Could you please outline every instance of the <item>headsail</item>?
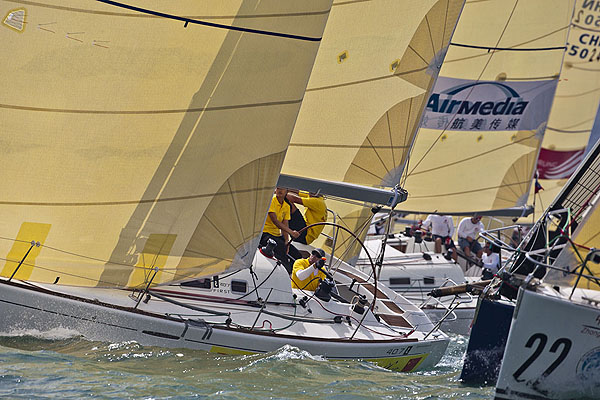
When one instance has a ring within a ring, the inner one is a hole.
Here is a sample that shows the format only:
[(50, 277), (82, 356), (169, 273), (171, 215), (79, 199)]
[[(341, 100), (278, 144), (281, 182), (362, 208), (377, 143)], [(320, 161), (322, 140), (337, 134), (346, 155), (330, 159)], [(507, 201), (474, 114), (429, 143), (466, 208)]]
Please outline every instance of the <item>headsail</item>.
[[(539, 183), (543, 189), (536, 198), (536, 215), (540, 215), (556, 196), (583, 159), (597, 112), (600, 100), (600, 34), (596, 22), (600, 17), (600, 12), (595, 1), (577, 0), (571, 25), (565, 57), (560, 79), (537, 164), (539, 175)], [(532, 197), (529, 204), (533, 204)]]
[[(331, 13), (287, 154), (282, 172), (289, 175), (352, 183), (375, 187), (392, 187), (399, 183), (402, 168), (424, 105), (425, 95), (437, 73), (463, 4), (463, 0), (450, 0), (407, 2), (392, 0), (378, 0), (367, 2), (334, 1)], [(354, 231), (372, 216), (370, 209), (360, 205), (337, 203), (333, 206), (328, 199), (328, 205), (338, 213), (341, 219), (337, 221)]]
[(406, 171), (407, 177), (405, 187), (409, 193), (409, 198), (400, 208), (407, 211), (453, 213), (506, 209), (526, 205), (538, 151), (543, 135), (562, 62), (574, 1), (548, 0), (517, 1), (494, 0), (467, 2), (461, 16), (435, 87), (428, 99), (426, 111), (414, 145)]
[[(114, 1), (47, 0), (40, 2), (2, 2), (0, 14), (7, 16), (0, 27), (0, 41), (5, 56), (1, 73), (0, 116), (3, 141), (0, 173), (4, 184), (0, 206), (0, 252), (6, 260), (1, 275), (9, 277), (20, 260), (25, 259), (15, 278), (87, 286), (140, 286), (158, 269), (154, 284), (221, 272), (229, 268), (242, 268), (251, 262), (329, 12), (331, 0), (292, 2), (264, 2), (256, 0), (225, 2), (178, 1), (162, 3), (138, 1), (135, 6)], [(31, 241), (42, 243), (28, 252)]]

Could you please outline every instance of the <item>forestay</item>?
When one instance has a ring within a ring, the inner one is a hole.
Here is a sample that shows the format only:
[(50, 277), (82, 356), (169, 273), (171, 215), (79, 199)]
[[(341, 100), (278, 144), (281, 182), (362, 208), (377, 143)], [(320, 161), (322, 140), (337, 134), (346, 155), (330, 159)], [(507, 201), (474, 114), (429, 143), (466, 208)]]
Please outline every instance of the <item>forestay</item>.
[[(251, 263), (329, 11), (332, 0), (276, 1), (242, 0), (204, 2), (191, 0), (173, 2), (135, 1), (135, 6), (114, 1), (46, 0), (34, 2), (1, 2), (0, 43), (5, 56), (2, 63), (0, 113), (2, 139), (0, 169), (3, 186), (0, 208), (0, 253), (6, 260), (1, 275), (10, 276), (19, 262), (26, 257), (15, 278), (36, 281), (88, 286), (140, 287), (158, 270), (153, 283), (174, 281), (246, 267)], [(29, 251), (31, 241), (41, 243)]]
[(404, 187), (409, 191), (409, 199), (398, 208), (410, 211), (451, 213), (496, 210), (526, 205), (536, 161), (561, 67), (574, 1), (554, 0), (509, 1), (503, 0), (471, 1), (466, 3), (435, 86), (429, 98), (406, 171), (407, 177)]
[[(410, 145), (417, 128), (428, 90), (438, 72), (464, 0), (414, 1), (380, 0), (365, 2), (350, 2), (339, 0), (334, 3), (285, 160), (282, 172), (289, 175), (352, 183), (374, 187), (392, 187), (398, 184)], [(372, 216), (370, 209), (359, 205), (334, 203), (328, 198), (328, 206), (339, 214), (342, 224), (354, 231)]]

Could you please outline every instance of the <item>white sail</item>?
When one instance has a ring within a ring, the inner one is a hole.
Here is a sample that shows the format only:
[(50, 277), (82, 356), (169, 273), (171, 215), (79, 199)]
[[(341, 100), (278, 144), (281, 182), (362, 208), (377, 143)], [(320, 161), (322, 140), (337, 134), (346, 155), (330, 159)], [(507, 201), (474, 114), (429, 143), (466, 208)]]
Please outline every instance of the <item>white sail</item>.
[(426, 110), (405, 172), (407, 176), (404, 187), (409, 191), (409, 199), (398, 208), (409, 211), (452, 213), (496, 210), (526, 205), (536, 160), (561, 67), (574, 1), (548, 0), (517, 1), (493, 0), (466, 2), (436, 84), (428, 100)]
[(332, 1), (270, 2), (243, 0), (220, 2), (181, 1), (171, 2), (136, 1), (134, 5), (114, 1), (46, 0), (38, 2), (1, 2), (0, 44), (3, 54), (0, 101), (0, 114), (2, 139), (0, 173), (4, 186), (0, 202), (0, 253), (6, 261), (1, 276), (10, 276), (22, 260), (16, 279), (87, 286), (142, 286), (155, 269), (159, 271), (153, 282), (166, 282), (248, 266), (251, 262)]

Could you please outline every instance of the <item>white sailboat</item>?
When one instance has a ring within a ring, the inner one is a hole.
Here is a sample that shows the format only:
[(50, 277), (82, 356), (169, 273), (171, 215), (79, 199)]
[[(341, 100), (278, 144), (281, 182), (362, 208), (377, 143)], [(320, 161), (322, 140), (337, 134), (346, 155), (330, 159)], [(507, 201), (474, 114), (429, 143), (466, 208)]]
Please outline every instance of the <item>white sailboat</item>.
[(434, 366), (444, 353), (449, 340), (411, 303), (342, 263), (335, 266), (333, 297), (290, 288), (289, 276), (276, 259), (255, 250), (331, 5), (331, 1), (283, 2), (236, 1), (215, 5), (188, 1), (151, 7), (103, 0), (95, 1), (42, 2), (0, 6), (5, 17), (0, 28), (1, 44), (10, 58), (3, 64), (1, 113), (3, 138), (2, 177), (6, 187), (0, 207), (0, 251), (6, 261), (0, 274), (0, 313), (4, 329), (71, 327), (92, 340), (135, 340), (144, 345), (197, 348), (220, 353), (261, 353), (289, 344), (332, 359), (368, 359), (393, 370), (408, 371)]
[[(598, 100), (596, 87), (599, 78), (594, 66), (595, 62), (587, 61), (583, 62), (579, 55), (569, 51), (574, 43), (582, 51), (580, 41), (596, 35), (594, 27), (590, 24), (581, 24), (581, 16), (586, 15), (589, 23), (590, 2), (578, 1), (575, 6), (560, 80), (550, 116), (549, 127), (554, 129), (547, 131), (543, 144), (546, 148), (552, 144), (556, 150), (571, 150), (579, 147), (583, 150), (593, 122)], [(486, 297), (481, 300), (479, 313), (474, 323), (461, 377), (464, 381), (496, 383), (511, 323), (512, 314), (514, 309), (514, 300), (504, 302), (492, 297)], [(565, 179), (555, 179), (551, 185), (549, 181), (539, 180), (545, 190), (537, 195), (536, 207), (547, 206), (563, 186)], [(516, 298), (516, 290), (510, 290), (509, 297)], [(586, 45), (585, 53), (596, 50)], [(580, 133), (575, 131), (575, 127), (582, 128)], [(507, 292), (506, 284), (501, 292)], [(533, 188), (529, 199), (533, 199)], [(576, 136), (578, 140), (569, 140)], [(544, 243), (537, 243), (539, 248)], [(538, 217), (541, 213), (535, 212)]]
[(496, 387), (496, 397), (502, 399), (597, 398), (600, 394), (600, 373), (598, 337), (600, 330), (598, 318), (600, 314), (599, 241), (598, 209), (600, 182), (600, 146), (597, 144), (534, 228), (537, 234), (530, 237), (531, 244), (524, 260), (515, 273), (529, 273), (520, 287)]

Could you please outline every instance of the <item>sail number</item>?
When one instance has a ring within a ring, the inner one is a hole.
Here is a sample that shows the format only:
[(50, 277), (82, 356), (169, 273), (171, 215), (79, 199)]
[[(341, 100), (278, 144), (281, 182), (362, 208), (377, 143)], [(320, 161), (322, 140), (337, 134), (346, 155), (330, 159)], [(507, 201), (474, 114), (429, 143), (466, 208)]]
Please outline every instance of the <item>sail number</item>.
[(591, 13), (587, 13), (583, 10), (579, 10), (576, 15), (573, 21), (576, 24), (584, 24), (590, 26), (599, 27), (600, 29), (600, 15), (595, 15)]
[[(547, 335), (540, 333), (534, 333), (528, 340), (525, 345), (526, 348), (531, 348), (536, 344), (536, 348), (529, 358), (513, 373), (513, 378), (518, 382), (522, 382), (526, 379), (521, 378), (521, 376), (535, 361), (543, 352), (548, 341)], [(558, 356), (546, 369), (542, 374), (540, 378), (545, 378), (553, 372), (564, 360), (567, 356), (572, 346), (572, 341), (567, 338), (558, 338), (551, 346), (549, 350), (550, 353), (556, 353), (560, 348), (561, 350)]]
[(568, 54), (571, 56), (579, 56), (580, 59), (586, 60), (590, 62), (596, 61), (600, 61), (600, 52), (595, 48), (589, 49), (585, 47), (581, 47), (573, 44), (568, 47)]
[(412, 346), (409, 346), (404, 349), (398, 348), (388, 349), (390, 350), (386, 351), (386, 354), (391, 355), (408, 355), (410, 352), (412, 348)]

